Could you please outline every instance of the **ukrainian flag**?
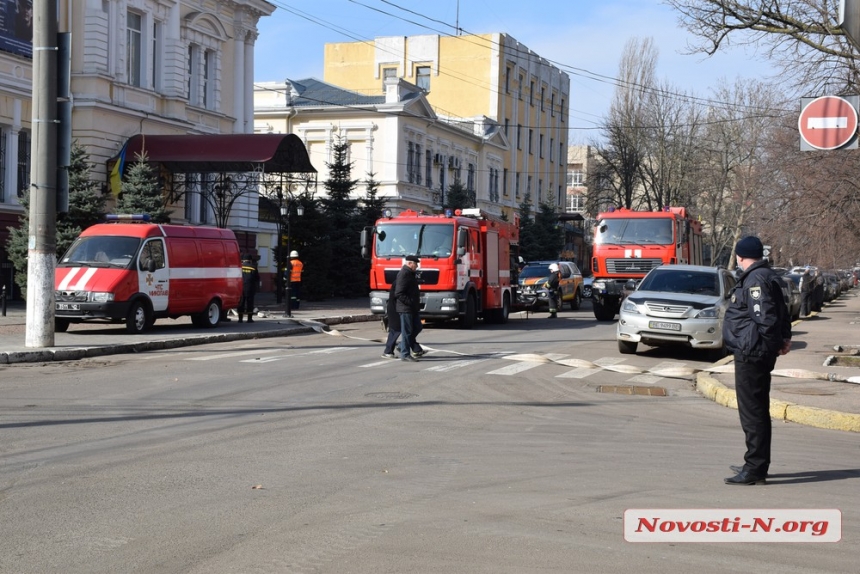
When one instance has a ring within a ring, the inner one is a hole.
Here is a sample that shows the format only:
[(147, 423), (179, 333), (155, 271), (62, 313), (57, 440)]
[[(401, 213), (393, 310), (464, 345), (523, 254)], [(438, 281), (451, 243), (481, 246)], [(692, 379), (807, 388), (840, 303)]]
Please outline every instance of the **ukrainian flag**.
[(121, 179), (124, 168), (126, 151), (128, 143), (127, 141), (123, 146), (115, 163), (111, 171), (109, 178), (110, 186), (112, 194), (116, 197), (121, 193)]

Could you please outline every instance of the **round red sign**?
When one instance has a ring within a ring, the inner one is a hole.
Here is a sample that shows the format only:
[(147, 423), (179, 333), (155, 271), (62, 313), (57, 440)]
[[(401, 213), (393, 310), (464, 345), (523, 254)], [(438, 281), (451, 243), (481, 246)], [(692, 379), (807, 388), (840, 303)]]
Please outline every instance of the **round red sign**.
[(851, 141), (857, 132), (858, 122), (858, 116), (857, 111), (852, 104), (843, 98), (835, 96), (823, 96), (813, 100), (802, 109), (799, 119), (798, 125), (801, 137), (809, 146), (821, 150), (831, 150), (841, 147)]

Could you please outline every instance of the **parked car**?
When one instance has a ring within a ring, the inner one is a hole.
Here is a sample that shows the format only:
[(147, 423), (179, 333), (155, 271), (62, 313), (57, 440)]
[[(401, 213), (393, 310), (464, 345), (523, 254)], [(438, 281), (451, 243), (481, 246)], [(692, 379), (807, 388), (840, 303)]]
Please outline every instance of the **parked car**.
[(567, 302), (573, 310), (579, 309), (582, 301), (582, 288), (583, 276), (575, 263), (564, 261), (537, 261), (527, 263), (519, 272), (520, 297), (520, 304), (524, 304), (534, 307), (548, 307), (548, 297), (543, 285), (547, 280), (550, 274), (549, 269), (550, 264), (554, 263), (558, 264), (561, 275), (559, 287), (562, 293), (561, 307)]
[(825, 282), (824, 284), (825, 290), (824, 299), (826, 303), (834, 300), (840, 296), (841, 292), (841, 285), (839, 280), (835, 274), (831, 272), (826, 272), (822, 274)]
[(675, 345), (710, 350), (713, 359), (725, 356), (722, 329), (725, 312), (730, 302), (730, 293), (736, 282), (734, 276), (724, 268), (693, 265), (666, 265), (652, 269), (622, 303), (617, 326), (617, 339), (619, 351), (624, 354), (635, 353), (640, 342), (650, 346), (664, 346)]
[[(787, 310), (792, 321), (799, 319), (801, 306), (801, 293), (799, 285), (799, 276), (790, 274), (778, 276), (778, 278), (782, 286), (783, 298), (786, 303)], [(798, 277), (798, 283), (795, 283), (794, 277)]]
[(593, 276), (583, 278), (582, 289), (582, 297), (586, 299), (591, 299), (592, 295), (592, 285), (594, 280)]

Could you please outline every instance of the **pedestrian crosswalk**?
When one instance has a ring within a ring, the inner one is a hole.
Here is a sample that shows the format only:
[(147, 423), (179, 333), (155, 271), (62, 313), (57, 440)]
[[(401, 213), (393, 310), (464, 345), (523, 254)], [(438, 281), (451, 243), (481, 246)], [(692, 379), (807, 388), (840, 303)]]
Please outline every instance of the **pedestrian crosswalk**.
[[(662, 362), (652, 367), (637, 366), (627, 363), (628, 357), (609, 356), (590, 360), (580, 359), (570, 354), (553, 353), (518, 354), (507, 352), (489, 352), (479, 356), (428, 349), (428, 355), (417, 363), (410, 364), (408, 368), (429, 373), (452, 373), (486, 365), (486, 369), (482, 374), (498, 377), (512, 377), (535, 369), (551, 367), (553, 371), (552, 377), (560, 379), (585, 379), (606, 371), (628, 376), (625, 381), (639, 385), (654, 385), (666, 377), (676, 377), (691, 369), (685, 367), (685, 363), (677, 361)], [(188, 357), (188, 361), (207, 361), (231, 359), (248, 364), (263, 364), (295, 359), (301, 357), (310, 358), (353, 353), (357, 356), (367, 351), (366, 347), (344, 347), (337, 346), (320, 349), (277, 348), (235, 349), (231, 351)], [(354, 367), (368, 370), (398, 368), (402, 366), (401, 360), (378, 359), (368, 362), (361, 362), (359, 357), (359, 363)]]

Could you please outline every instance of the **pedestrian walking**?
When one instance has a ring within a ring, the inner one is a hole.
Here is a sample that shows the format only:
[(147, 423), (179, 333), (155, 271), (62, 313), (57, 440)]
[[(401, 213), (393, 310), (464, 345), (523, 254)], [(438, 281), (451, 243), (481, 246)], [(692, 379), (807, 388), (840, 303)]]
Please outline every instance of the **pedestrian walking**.
[(300, 304), (302, 280), (303, 264), (297, 251), (294, 250), (290, 252), (289, 271), (290, 293), (290, 304), (292, 309), (298, 309)]
[(814, 284), (814, 280), (808, 268), (803, 270), (803, 272), (800, 278), (799, 285), (801, 293), (801, 307), (800, 314), (802, 317), (806, 317), (810, 315), (812, 308)]
[(740, 421), (745, 437), (746, 449), (744, 466), (730, 466), (735, 476), (724, 479), (726, 484), (737, 485), (765, 484), (771, 458), (772, 424), (769, 411), (771, 376), (777, 357), (789, 353), (791, 341), (791, 323), (776, 274), (763, 257), (763, 245), (758, 237), (749, 236), (739, 240), (735, 248), (737, 264), (742, 272), (731, 294), (731, 301), (724, 318), (723, 335), (726, 347), (734, 356), (735, 386)]
[[(418, 361), (410, 352), (414, 343), (414, 338), (417, 333), (415, 323), (415, 319), (419, 317), (420, 305), (420, 291), (416, 274), (419, 264), (418, 256), (410, 255), (405, 258), (404, 263), (395, 280), (395, 301), (396, 310), (400, 317), (401, 333), (400, 345), (401, 361)], [(420, 328), (420, 318), (417, 324)]]
[[(393, 283), (389, 291), (389, 296), (386, 311), (386, 326), (388, 334), (384, 350), (382, 357), (390, 359), (398, 358), (398, 354), (395, 354), (395, 347), (401, 334), (401, 323), (399, 315), (396, 310), (396, 283)], [(414, 329), (411, 350), (411, 354), (416, 357), (424, 356), (425, 352), (421, 346), (417, 341), (417, 337), (422, 328), (420, 317), (413, 317), (413, 325)]]
[(255, 305), (255, 296), (260, 285), (260, 276), (256, 265), (250, 257), (244, 257), (242, 263), (243, 290), (239, 305), (238, 314), (238, 322), (242, 323), (244, 314), (247, 314), (248, 318), (247, 322), (252, 324)]
[(548, 292), (549, 319), (553, 319), (557, 318), (557, 313), (561, 298), (561, 294), (559, 293), (560, 277), (560, 269), (558, 264), (553, 263), (549, 265), (549, 270), (550, 274), (543, 286)]

